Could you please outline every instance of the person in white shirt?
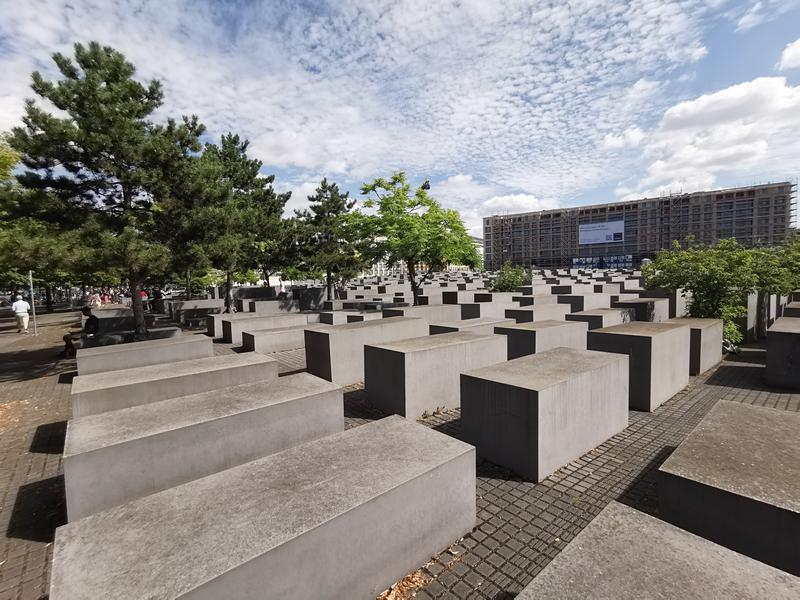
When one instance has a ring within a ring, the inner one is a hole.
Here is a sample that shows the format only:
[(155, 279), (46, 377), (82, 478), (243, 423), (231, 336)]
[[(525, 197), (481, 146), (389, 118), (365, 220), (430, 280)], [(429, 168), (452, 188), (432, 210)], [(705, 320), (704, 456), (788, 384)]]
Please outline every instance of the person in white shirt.
[(12, 310), (14, 313), (17, 321), (18, 333), (24, 331), (25, 335), (28, 333), (29, 313), (31, 307), (28, 302), (24, 301), (21, 295), (17, 295), (16, 300), (12, 305)]

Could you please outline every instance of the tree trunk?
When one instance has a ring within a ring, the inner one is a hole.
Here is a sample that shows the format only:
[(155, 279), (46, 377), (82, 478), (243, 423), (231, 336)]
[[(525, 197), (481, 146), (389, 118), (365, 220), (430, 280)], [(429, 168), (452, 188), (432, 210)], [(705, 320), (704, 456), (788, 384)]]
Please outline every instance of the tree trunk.
[(45, 287), (46, 295), (46, 313), (53, 313), (53, 303), (52, 288), (49, 284)]
[(415, 279), (415, 268), (413, 259), (407, 259), (407, 268), (408, 272), (409, 282), (411, 286), (413, 298), (413, 306), (418, 306), (418, 301), (419, 291), (418, 286)]
[(188, 267), (186, 270), (186, 298), (187, 300), (191, 300), (191, 271)]
[(332, 275), (331, 270), (332, 269), (328, 268), (326, 273), (327, 301), (333, 301), (332, 292)]
[(768, 325), (770, 304), (770, 294), (764, 291), (759, 290), (757, 299), (758, 307), (757, 311), (756, 334), (756, 339), (762, 339), (766, 338)]
[(232, 289), (233, 279), (232, 281), (233, 274), (231, 270), (227, 270), (226, 273), (225, 296), (225, 313), (229, 313), (233, 312), (232, 308), (233, 304), (233, 294)]
[(134, 333), (134, 338), (140, 340), (146, 338), (148, 333), (145, 320), (144, 307), (141, 296), (142, 286), (142, 282), (137, 280), (131, 275), (130, 282), (132, 306), (134, 317), (135, 326)]

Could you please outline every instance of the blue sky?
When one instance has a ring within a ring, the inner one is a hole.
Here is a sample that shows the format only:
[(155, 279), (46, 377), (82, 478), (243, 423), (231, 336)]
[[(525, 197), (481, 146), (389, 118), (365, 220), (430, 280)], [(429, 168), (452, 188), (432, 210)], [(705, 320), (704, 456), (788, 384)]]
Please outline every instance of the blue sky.
[(261, 159), (279, 188), (294, 191), (290, 208), (300, 208), (323, 175), (357, 195), (360, 183), (402, 168), (416, 184), (430, 178), (434, 197), (459, 210), (472, 231), (479, 233), (482, 216), (779, 180), (796, 180), (800, 171), (800, 0), (607, 0), (503, 1), (339, 0), (329, 2), (231, 1), (0, 0), (0, 131), (18, 123), (33, 68), (54, 76), (51, 52), (69, 52), (72, 42), (95, 40), (117, 47), (136, 65), (141, 78), (159, 77), (165, 85), (165, 104), (158, 115), (197, 114), (214, 138), (231, 129), (252, 140), (251, 154)]

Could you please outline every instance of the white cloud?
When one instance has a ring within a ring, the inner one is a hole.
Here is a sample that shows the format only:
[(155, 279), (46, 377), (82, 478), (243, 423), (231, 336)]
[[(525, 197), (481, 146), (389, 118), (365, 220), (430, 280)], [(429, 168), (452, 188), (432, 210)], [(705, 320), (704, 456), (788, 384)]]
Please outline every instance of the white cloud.
[(534, 211), (558, 208), (558, 203), (553, 199), (540, 198), (534, 195), (526, 194), (509, 194), (511, 195), (496, 196), (488, 200), (482, 204), (482, 208), (487, 211), (487, 215), (494, 214), (524, 212), (530, 212)]
[[(412, 176), (435, 180), (469, 173), (488, 196), (524, 191), (543, 197), (564, 197), (604, 180), (621, 165), (599, 149), (605, 139), (664, 111), (671, 103), (658, 82), (705, 54), (700, 31), (710, 0), (642, 0), (626, 4), (613, 1), (566, 0), (556, 3), (468, 0), (433, 3), (422, 0), (343, 0), (303, 3), (138, 0), (134, 11), (127, 0), (0, 0), (0, 66), (5, 78), (0, 93), (0, 130), (18, 122), (32, 69), (42, 69), (47, 76), (56, 75), (48, 57), (52, 51), (71, 52), (71, 42), (95, 40), (118, 47), (136, 65), (140, 78), (159, 77), (165, 84), (165, 105), (160, 114), (196, 113), (214, 136), (231, 129), (252, 140), (251, 150), (269, 169), (291, 170), (298, 186), (321, 174), (348, 181), (361, 181), (402, 169)], [(477, 211), (484, 196), (470, 196), (470, 183), (446, 180), (456, 202)]]
[(708, 189), (714, 187), (722, 174), (744, 182), (785, 179), (796, 173), (800, 158), (800, 145), (797, 141), (797, 133), (800, 129), (800, 86), (790, 86), (784, 78), (760, 78), (677, 104), (666, 111), (657, 127), (647, 135), (643, 150), (650, 163), (645, 176), (634, 184), (622, 183), (616, 192), (625, 198), (632, 198), (686, 190)]
[(782, 53), (780, 61), (777, 67), (779, 71), (783, 71), (796, 68), (800, 68), (800, 38), (791, 43), (787, 44)]
[(621, 135), (607, 134), (604, 139), (602, 144), (603, 148), (611, 150), (630, 148), (638, 146), (644, 137), (643, 131), (637, 127), (632, 127), (625, 130)]
[(736, 13), (738, 19), (736, 32), (745, 32), (764, 23), (774, 20), (795, 8), (800, 4), (799, 0), (758, 0), (750, 3), (749, 7), (742, 12)]

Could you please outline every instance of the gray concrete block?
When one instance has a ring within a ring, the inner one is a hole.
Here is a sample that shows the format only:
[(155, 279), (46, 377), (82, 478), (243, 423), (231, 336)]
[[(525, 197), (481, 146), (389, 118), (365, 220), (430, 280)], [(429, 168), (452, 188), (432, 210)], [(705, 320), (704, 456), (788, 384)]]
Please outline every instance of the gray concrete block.
[(465, 332), (469, 332), (480, 335), (489, 335), (495, 333), (494, 328), (497, 326), (511, 325), (515, 323), (514, 319), (496, 318), (485, 318), (481, 318), (433, 324), (429, 325), (429, 333), (433, 335), (460, 331)]
[(459, 392), (459, 377), (460, 373), (506, 360), (506, 343), (504, 337), (492, 335), (480, 335), (468, 332), (453, 332), (402, 340), (378, 345), (365, 345), (364, 350), (364, 370), (365, 392), (370, 403), (387, 413), (392, 413), (415, 419), (426, 413), (432, 413), (439, 409), (452, 409), (460, 407)]
[(800, 390), (800, 318), (790, 317), (780, 317), (767, 331), (767, 351), (765, 377), (766, 382), (772, 386), (789, 389)]
[(722, 348), (724, 323), (722, 319), (689, 318), (684, 317), (669, 320), (668, 322), (687, 325), (690, 327), (690, 375), (698, 375), (703, 373), (715, 366), (722, 360)]
[(662, 599), (701, 600), (719, 599), (760, 600), (765, 598), (789, 600), (800, 596), (800, 580), (792, 576), (724, 548), (623, 504), (612, 502), (558, 554), (518, 596), (516, 600), (537, 600), (548, 599), (571, 600), (601, 599), (605, 600)]
[(324, 330), (306, 330), (305, 335), (306, 363), (308, 372), (343, 386), (351, 385), (362, 381), (364, 377), (364, 346), (384, 343), (427, 335), (429, 324), (421, 318), (393, 317), (332, 326)]
[(621, 355), (560, 347), (547, 351), (461, 374), (461, 423), (465, 440), (475, 445), (479, 455), (499, 465), (510, 468), (532, 481), (540, 481), (558, 469), (599, 445), (626, 427), (628, 422), (628, 359)]
[(652, 322), (659, 323), (669, 321), (669, 300), (660, 298), (620, 298), (610, 304), (612, 308), (630, 308), (634, 309), (635, 320), (642, 322)]
[(242, 331), (242, 350), (266, 354), (288, 350), (304, 348), (305, 342), (304, 329), (324, 329), (331, 326), (324, 323), (315, 323), (315, 324), (285, 327), (253, 331)]
[(790, 411), (753, 406), (720, 400), (659, 469), (659, 514), (667, 521), (728, 548), (794, 574), (800, 576), (800, 447), (797, 442), (800, 429), (800, 414)]
[(301, 445), (82, 519), (56, 530), (50, 599), (93, 598), (112, 600), (139, 598), (245, 599), (272, 598), (287, 600), (328, 599), (370, 599), (469, 532), (476, 522), (475, 448), (397, 415)]
[(565, 316), (566, 321), (582, 321), (587, 323), (590, 330), (626, 323), (633, 321), (635, 316), (635, 309), (631, 308), (602, 308), (571, 313)]
[(319, 321), (319, 316), (315, 313), (278, 314), (260, 315), (249, 313), (230, 315), (222, 319), (223, 341), (237, 345), (242, 345), (242, 331), (248, 331), (265, 330), (285, 327), (302, 326)]
[(73, 379), (71, 390), (73, 417), (80, 417), (206, 391), (217, 390), (235, 385), (276, 379), (278, 375), (278, 364), (274, 359), (255, 353), (244, 353), (191, 360), (78, 376)]
[(633, 322), (614, 326), (589, 331), (587, 335), (587, 348), (593, 350), (626, 354), (630, 357), (630, 408), (635, 410), (652, 411), (683, 389), (689, 382), (690, 338), (690, 330), (688, 326), (672, 322), (660, 323)]
[(179, 335), (174, 337), (93, 348), (78, 349), (76, 355), (78, 374), (83, 375), (174, 362), (210, 357), (214, 355), (212, 340), (205, 336), (189, 335)]
[(507, 356), (509, 360), (541, 352), (558, 347), (565, 347), (581, 349), (586, 349), (586, 336), (588, 329), (587, 323), (581, 322), (557, 321), (547, 320), (507, 325), (496, 326), (493, 332), (505, 336), (507, 343)]
[(361, 311), (347, 314), (346, 321), (348, 323), (353, 323), (371, 320), (383, 319), (382, 311)]
[(266, 315), (267, 314), (278, 314), (299, 312), (301, 309), (300, 301), (296, 299), (284, 298), (272, 298), (270, 299), (248, 300), (240, 300), (239, 302), (243, 305), (243, 309), (247, 312)]
[(559, 304), (567, 304), (570, 308), (569, 313), (595, 309), (610, 308), (611, 296), (608, 294), (592, 293), (586, 294), (557, 295), (557, 300)]
[(536, 305), (529, 307), (514, 309), (507, 309), (504, 316), (507, 318), (513, 318), (518, 323), (532, 322), (546, 320), (563, 320), (570, 311), (570, 306), (565, 304), (546, 304), (544, 305)]
[(63, 459), (68, 516), (70, 521), (236, 466), (311, 440), (342, 431), (344, 427), (342, 390), (337, 386), (305, 372), (275, 380), (246, 384), (74, 419), (68, 425)]
[(639, 293), (641, 298), (663, 298), (668, 299), (669, 308), (668, 313), (670, 318), (676, 318), (685, 317), (688, 313), (688, 306), (687, 297), (683, 290), (672, 291), (671, 290), (645, 290)]
[(444, 304), (421, 306), (387, 309), (383, 309), (383, 318), (402, 317), (410, 317), (423, 319), (429, 325), (433, 323), (454, 321), (462, 319), (462, 308), (460, 305)]

